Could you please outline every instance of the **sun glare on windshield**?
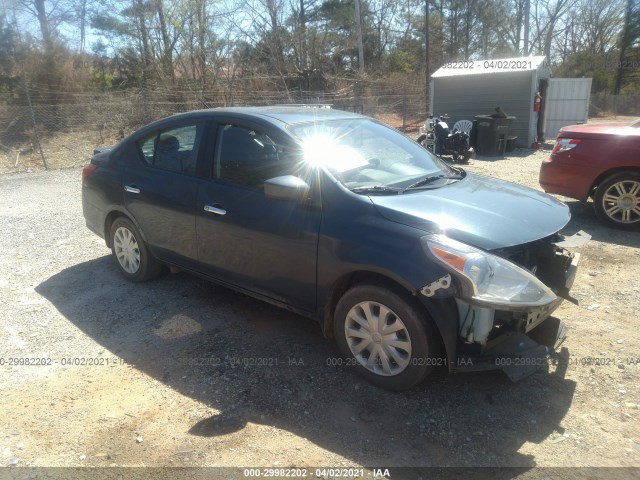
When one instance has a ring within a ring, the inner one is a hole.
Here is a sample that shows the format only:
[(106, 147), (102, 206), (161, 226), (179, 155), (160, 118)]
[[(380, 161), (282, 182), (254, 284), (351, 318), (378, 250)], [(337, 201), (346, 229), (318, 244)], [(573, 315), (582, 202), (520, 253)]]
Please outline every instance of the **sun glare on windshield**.
[(340, 143), (339, 139), (325, 133), (317, 132), (304, 137), (302, 142), (304, 159), (306, 163), (315, 166), (324, 166), (332, 170), (340, 173), (367, 165), (368, 163), (361, 152), (350, 146)]
[[(449, 167), (430, 154), (420, 145), (393, 129), (371, 120), (351, 119), (347, 121), (331, 121), (300, 124), (292, 126), (291, 131), (298, 139), (302, 148), (302, 162), (311, 168), (322, 167), (345, 187), (357, 193), (370, 192), (373, 188), (376, 194), (382, 195), (395, 193), (421, 179), (433, 176), (439, 178), (451, 174)], [(428, 189), (436, 187), (453, 179), (438, 182), (429, 181)]]

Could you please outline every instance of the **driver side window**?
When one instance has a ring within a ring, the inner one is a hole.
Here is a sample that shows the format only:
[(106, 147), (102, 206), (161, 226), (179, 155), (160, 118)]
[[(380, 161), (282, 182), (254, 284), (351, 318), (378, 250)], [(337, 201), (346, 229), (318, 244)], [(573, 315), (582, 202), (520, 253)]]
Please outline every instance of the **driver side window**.
[(219, 126), (216, 143), (215, 166), (215, 178), (234, 184), (246, 187), (256, 188), (262, 186), (265, 180), (275, 177), (292, 173), (297, 162), (289, 147), (275, 141), (267, 134), (252, 128), (228, 124)]

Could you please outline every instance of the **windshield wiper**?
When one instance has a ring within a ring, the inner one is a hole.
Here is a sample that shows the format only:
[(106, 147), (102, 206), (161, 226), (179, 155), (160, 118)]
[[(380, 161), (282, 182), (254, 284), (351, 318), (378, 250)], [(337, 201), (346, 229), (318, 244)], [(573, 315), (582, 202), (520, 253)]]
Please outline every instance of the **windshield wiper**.
[(466, 172), (463, 168), (459, 167), (451, 166), (453, 165), (448, 165), (448, 167), (458, 174), (464, 177), (465, 175), (466, 177)]
[(382, 193), (380, 194), (387, 193), (394, 193), (399, 194), (403, 192), (404, 190), (400, 188), (396, 187), (387, 186), (381, 185), (376, 185), (372, 186), (363, 186), (351, 188), (350, 190), (355, 193)]
[(450, 175), (440, 174), (442, 175), (429, 176), (421, 179), (413, 184), (410, 185), (403, 190), (403, 192), (412, 189), (414, 189), (426, 186), (438, 180), (459, 180), (465, 177), (461, 174), (454, 175)]

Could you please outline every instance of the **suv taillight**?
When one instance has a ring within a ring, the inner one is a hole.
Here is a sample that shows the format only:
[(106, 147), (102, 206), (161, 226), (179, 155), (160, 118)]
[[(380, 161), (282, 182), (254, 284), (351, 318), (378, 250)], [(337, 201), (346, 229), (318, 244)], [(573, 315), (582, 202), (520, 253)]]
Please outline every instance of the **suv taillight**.
[(88, 164), (83, 168), (82, 173), (82, 179), (84, 179), (88, 177), (92, 174), (97, 170), (97, 165), (93, 164)]
[(551, 154), (561, 153), (569, 150), (577, 146), (582, 140), (576, 139), (562, 138), (558, 138), (554, 147)]

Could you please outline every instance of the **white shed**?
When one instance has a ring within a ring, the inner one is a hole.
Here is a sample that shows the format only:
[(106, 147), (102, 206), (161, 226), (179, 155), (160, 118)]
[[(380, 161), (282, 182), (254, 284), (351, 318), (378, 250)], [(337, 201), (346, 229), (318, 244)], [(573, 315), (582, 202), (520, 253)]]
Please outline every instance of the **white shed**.
[[(479, 60), (464, 62), (453, 62), (438, 69), (431, 77), (431, 112), (435, 115), (448, 114), (451, 118), (451, 124), (463, 119), (473, 120), (476, 115), (491, 115), (499, 105), (507, 114), (517, 117), (511, 125), (510, 134), (518, 137), (516, 145), (522, 147), (528, 147), (539, 138), (555, 136), (560, 126), (585, 122), (588, 108), (588, 94), (592, 79), (571, 79), (575, 88), (579, 88), (580, 94), (576, 95), (570, 88), (558, 88), (552, 84), (558, 80), (550, 79), (551, 71), (544, 56), (533, 56), (498, 60)], [(534, 99), (538, 91), (542, 95), (542, 101), (539, 114), (534, 111)], [(549, 124), (550, 129), (545, 133), (545, 119)], [(545, 116), (552, 111), (552, 118)], [(584, 93), (587, 88), (586, 100)]]
[(550, 139), (555, 138), (562, 127), (569, 125), (587, 122), (589, 106), (592, 78), (562, 78), (560, 79), (550, 79), (547, 94), (544, 125), (545, 138)]

